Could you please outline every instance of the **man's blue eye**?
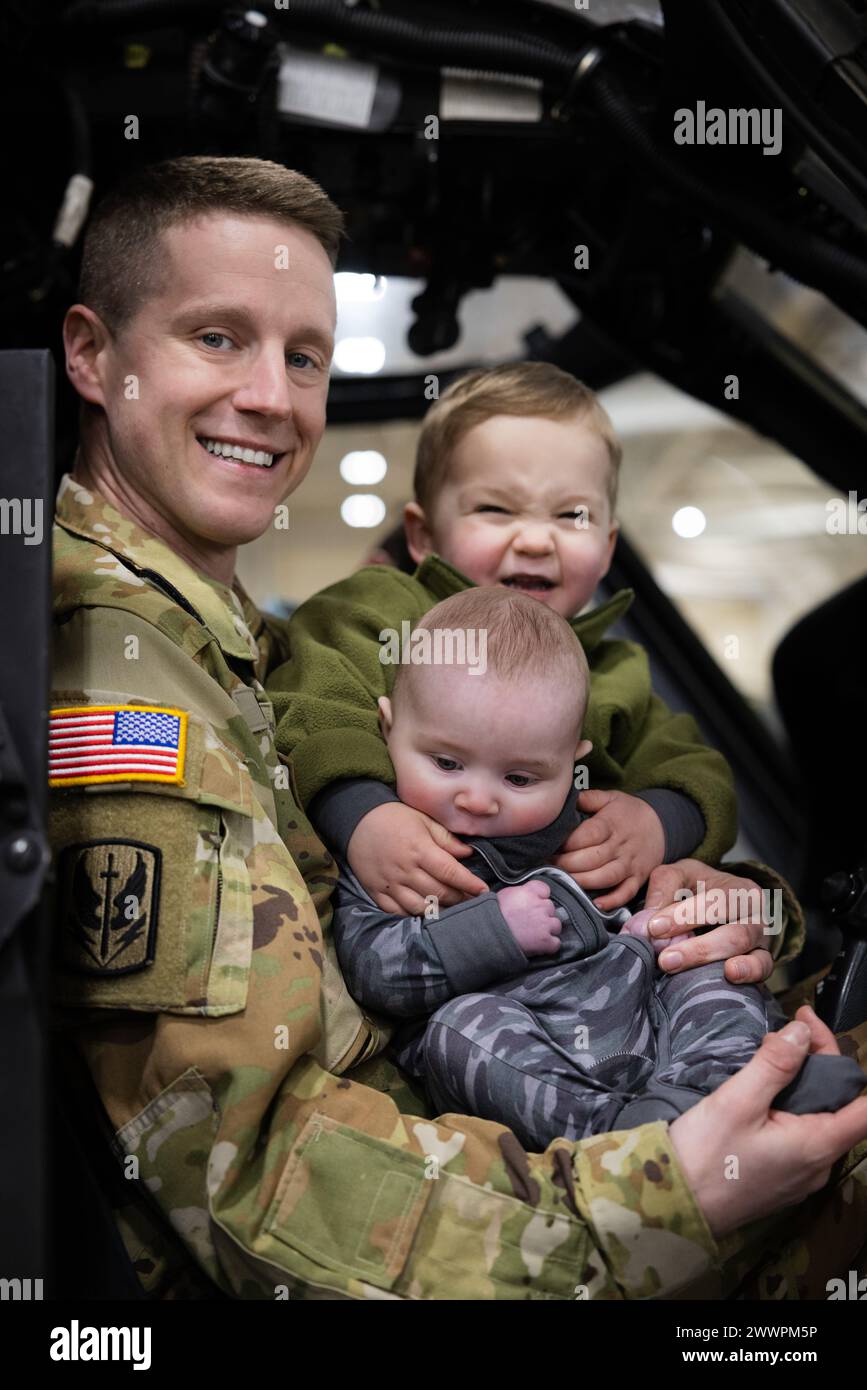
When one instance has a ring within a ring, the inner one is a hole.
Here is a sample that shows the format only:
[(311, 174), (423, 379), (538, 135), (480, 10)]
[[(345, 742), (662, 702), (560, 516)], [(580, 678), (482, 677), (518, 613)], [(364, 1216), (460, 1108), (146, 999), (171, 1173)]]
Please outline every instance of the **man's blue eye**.
[(295, 362), (290, 359), (301, 358), (307, 363), (314, 366), (316, 365), (313, 360), (309, 355), (302, 352), (294, 352), (288, 355), (292, 366), (299, 365)]
[(216, 331), (210, 331), (200, 336), (201, 341), (211, 338), (223, 339), (227, 342), (231, 341), (226, 334), (223, 334)]

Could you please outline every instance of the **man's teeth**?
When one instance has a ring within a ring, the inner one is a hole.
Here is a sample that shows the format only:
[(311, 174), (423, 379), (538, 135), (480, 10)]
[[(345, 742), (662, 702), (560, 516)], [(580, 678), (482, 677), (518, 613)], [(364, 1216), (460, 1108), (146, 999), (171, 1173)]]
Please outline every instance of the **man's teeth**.
[(261, 451), (254, 450), (212, 439), (200, 438), (199, 442), (210, 452), (226, 458), (232, 458), (239, 461), (265, 467), (269, 467), (273, 464), (275, 455)]

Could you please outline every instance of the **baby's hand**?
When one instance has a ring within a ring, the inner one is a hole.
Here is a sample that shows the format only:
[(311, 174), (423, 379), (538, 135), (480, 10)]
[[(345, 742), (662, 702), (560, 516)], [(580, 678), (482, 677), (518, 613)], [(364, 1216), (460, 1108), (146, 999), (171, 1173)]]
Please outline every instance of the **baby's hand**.
[(662, 863), (665, 855), (665, 835), (661, 820), (649, 804), (634, 796), (618, 791), (586, 790), (579, 795), (578, 807), (589, 816), (569, 837), (552, 863), (568, 872), (583, 889), (594, 890), (611, 887), (611, 892), (595, 898), (596, 906), (604, 911), (625, 905), (634, 897), (654, 869)]
[(499, 890), (497, 897), (500, 908), (517, 942), (527, 956), (553, 954), (559, 951), (562, 922), (557, 916), (554, 904), (551, 898), (549, 885), (539, 880), (531, 880), (525, 883)]
[(629, 918), (620, 931), (620, 935), (630, 935), (652, 941), (657, 957), (662, 950), (687, 940), (695, 934), (691, 931), (668, 938), (650, 937), (648, 929), (648, 923), (650, 918), (655, 915), (657, 909), (643, 909)]

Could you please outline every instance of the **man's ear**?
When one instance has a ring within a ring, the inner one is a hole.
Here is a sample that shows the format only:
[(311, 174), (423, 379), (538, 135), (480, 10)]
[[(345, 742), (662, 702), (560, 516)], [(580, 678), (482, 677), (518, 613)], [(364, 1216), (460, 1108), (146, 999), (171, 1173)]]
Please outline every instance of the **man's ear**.
[(404, 511), (404, 524), (407, 547), (412, 558), (418, 566), (426, 557), (434, 552), (434, 548), (431, 533), (424, 511), (417, 502), (413, 501), (406, 504)]
[(393, 721), (393, 716), (391, 702), (387, 696), (378, 697), (379, 725), (383, 738), (387, 740), (391, 732)]
[(104, 351), (111, 340), (107, 329), (98, 315), (85, 305), (77, 304), (69, 308), (64, 318), (63, 331), (67, 374), (76, 391), (85, 401), (105, 407), (105, 394), (103, 373), (100, 369)]
[(575, 752), (574, 759), (577, 762), (588, 755), (593, 746), (592, 741), (588, 740), (582, 740), (578, 745)]

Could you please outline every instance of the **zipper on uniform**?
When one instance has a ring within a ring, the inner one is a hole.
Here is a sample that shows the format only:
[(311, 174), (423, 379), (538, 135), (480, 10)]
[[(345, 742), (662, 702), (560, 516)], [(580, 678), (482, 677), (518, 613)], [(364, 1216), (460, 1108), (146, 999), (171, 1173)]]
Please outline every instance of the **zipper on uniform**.
[[(223, 887), (223, 878), (220, 852), (218, 849), (217, 880), (216, 907), (216, 923), (218, 929), (219, 927), (219, 922), (221, 902)], [(221, 818), (221, 828), (225, 835), (225, 826)]]

